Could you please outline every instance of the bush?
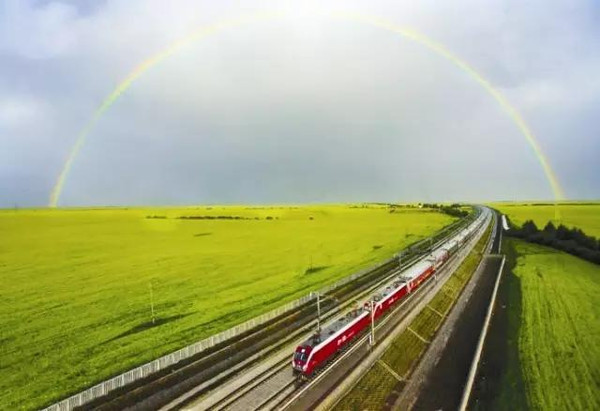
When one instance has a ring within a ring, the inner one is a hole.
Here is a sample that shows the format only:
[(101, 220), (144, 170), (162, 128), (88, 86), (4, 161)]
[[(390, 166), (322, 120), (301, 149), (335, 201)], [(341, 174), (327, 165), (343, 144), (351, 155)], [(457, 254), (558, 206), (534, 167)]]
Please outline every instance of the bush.
[(552, 222), (547, 223), (541, 232), (533, 221), (528, 220), (519, 228), (512, 225), (507, 235), (525, 240), (526, 241), (551, 247), (568, 253), (597, 264), (600, 264), (600, 250), (598, 240), (594, 237), (586, 235), (581, 229), (575, 227), (570, 229), (561, 224), (556, 228)]

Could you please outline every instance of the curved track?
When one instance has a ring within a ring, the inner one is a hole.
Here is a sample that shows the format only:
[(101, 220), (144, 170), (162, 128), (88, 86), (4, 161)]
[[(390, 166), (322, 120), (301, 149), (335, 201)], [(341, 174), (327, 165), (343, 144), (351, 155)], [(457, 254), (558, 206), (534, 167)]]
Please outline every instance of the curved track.
[[(238, 384), (234, 382), (220, 391), (202, 396), (198, 395), (190, 395), (182, 401), (172, 403), (163, 409), (183, 408), (188, 409), (233, 410), (245, 410), (254, 409), (259, 410), (281, 409), (290, 406), (298, 396), (315, 384), (338, 362), (351, 352), (356, 350), (366, 342), (368, 335), (363, 335), (358, 341), (341, 353), (315, 375), (311, 381), (299, 384), (293, 375), (289, 362), (291, 353), (295, 347), (295, 341), (279, 353), (276, 359), (262, 368), (250, 369), (246, 372), (254, 377), (245, 380), (241, 379)], [(392, 316), (404, 318), (432, 287), (429, 286), (431, 282), (438, 282), (432, 276), (424, 284), (377, 324), (376, 329), (380, 329), (386, 325)], [(402, 267), (392, 271), (381, 280), (361, 291), (351, 299), (336, 309), (329, 312), (326, 318), (332, 318), (345, 308), (349, 307), (356, 298), (364, 298), (377, 289), (388, 282), (396, 275), (421, 259), (420, 256), (407, 261)], [(444, 242), (445, 238), (435, 243), (433, 249)], [(312, 327), (303, 327), (303, 333), (309, 332)], [(475, 243), (470, 242), (468, 249)], [(403, 315), (398, 316), (399, 310)]]

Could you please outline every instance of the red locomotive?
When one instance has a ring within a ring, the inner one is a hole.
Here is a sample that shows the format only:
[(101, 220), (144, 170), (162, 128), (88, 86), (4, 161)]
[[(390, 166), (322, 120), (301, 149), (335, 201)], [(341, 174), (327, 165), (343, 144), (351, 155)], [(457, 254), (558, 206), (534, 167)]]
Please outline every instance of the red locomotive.
[(292, 361), (292, 366), (295, 374), (306, 378), (312, 376), (316, 369), (320, 368), (337, 353), (347, 346), (358, 336), (370, 326), (371, 318), (371, 299), (373, 302), (374, 320), (376, 320), (409, 294), (418, 288), (442, 266), (449, 258), (483, 223), (488, 214), (484, 212), (479, 218), (466, 229), (438, 248), (426, 259), (414, 265), (402, 273), (388, 285), (382, 288), (368, 301), (361, 307), (352, 310), (346, 315), (337, 319), (315, 333), (296, 348)]

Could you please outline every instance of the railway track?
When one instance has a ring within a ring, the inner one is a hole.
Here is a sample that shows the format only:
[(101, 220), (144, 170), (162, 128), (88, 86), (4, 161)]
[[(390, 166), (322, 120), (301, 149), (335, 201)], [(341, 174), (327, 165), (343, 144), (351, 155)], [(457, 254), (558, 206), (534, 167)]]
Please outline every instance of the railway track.
[[(335, 364), (367, 341), (368, 334), (362, 336), (351, 346), (344, 350), (325, 367), (317, 372), (311, 380), (302, 384), (298, 384), (296, 379), (293, 375), (290, 364), (290, 356), (289, 351), (282, 362), (271, 368), (260, 378), (242, 386), (232, 392), (213, 406), (206, 407), (206, 401), (182, 408), (186, 410), (199, 410), (204, 409), (218, 411), (226, 410), (230, 411), (267, 410), (283, 409), (288, 407), (302, 390), (310, 388), (310, 385), (317, 383)], [(411, 295), (393, 311), (387, 315), (376, 325), (375, 330), (380, 330), (390, 318), (406, 307), (422, 296), (433, 278), (429, 278), (418, 291)]]
[(287, 361), (284, 368), (281, 369), (270, 378), (257, 386), (242, 397), (236, 397), (230, 405), (218, 410), (245, 411), (249, 409), (262, 410), (270, 410), (274, 409), (298, 389), (298, 383), (289, 370), (289, 361)]
[[(272, 355), (277, 355), (275, 363), (265, 370), (257, 372), (255, 378), (234, 389), (223, 399), (218, 399), (214, 403), (208, 402), (203, 403), (198, 409), (225, 409), (235, 401), (229, 395), (237, 395), (241, 397), (250, 390), (265, 380), (280, 368), (285, 370), (289, 375), (289, 379), (293, 379), (289, 365), (290, 355), (299, 342), (303, 340), (306, 334), (313, 330), (317, 323), (315, 319), (304, 326), (290, 333), (276, 344), (266, 348), (257, 354), (262, 358)], [(416, 263), (422, 256), (416, 256), (402, 264), (402, 268), (397, 268), (387, 273), (384, 277), (346, 298), (343, 302), (335, 306), (330, 306), (328, 311), (322, 312), (321, 321), (326, 322), (352, 306), (355, 300), (363, 298), (369, 295), (402, 271)], [(160, 409), (165, 411), (179, 408), (207, 392), (203, 384), (186, 393), (177, 399)], [(240, 373), (241, 369), (233, 369), (220, 376), (225, 381)], [(254, 362), (252, 357), (239, 365), (245, 370), (249, 369)]]
[[(161, 407), (168, 409), (178, 408), (206, 393), (215, 389), (269, 356), (287, 348), (288, 344), (311, 330), (316, 324), (316, 303), (312, 302), (241, 336), (236, 340), (210, 350), (199, 356), (149, 379), (141, 382), (136, 386), (125, 388), (112, 394), (111, 398), (104, 399), (86, 404), (81, 409), (92, 409), (109, 410), (129, 407), (133, 409), (155, 409)], [(326, 294), (321, 305), (322, 312), (321, 321), (326, 321), (352, 305), (356, 299), (360, 299), (372, 292), (398, 273), (421, 259), (425, 253), (415, 252), (428, 244), (430, 248), (440, 244), (475, 218), (477, 213), (473, 213), (469, 218), (460, 221), (436, 234), (434, 243), (431, 238), (422, 240), (407, 249), (413, 254), (403, 262), (401, 267), (392, 261), (366, 274), (352, 283), (343, 286)]]
[[(234, 410), (246, 410), (250, 409), (263, 410), (279, 409), (287, 405), (303, 386), (298, 384), (292, 373), (290, 363), (290, 354), (302, 338), (287, 346), (280, 358), (268, 367), (258, 373), (251, 379), (236, 386), (232, 384), (234, 388), (227, 392), (227, 388), (224, 389), (225, 393), (221, 393), (196, 401), (190, 405), (193, 397), (178, 405), (189, 404), (181, 408), (188, 409)], [(391, 313), (378, 323), (376, 330), (383, 326), (391, 316), (404, 309), (407, 304), (412, 304), (413, 299), (419, 300), (428, 292), (430, 281), (437, 281), (432, 277), (416, 292), (409, 297)], [(396, 275), (421, 259), (420, 257), (416, 257), (392, 272), (383, 279), (360, 293), (359, 298), (364, 298), (387, 282)], [(319, 379), (319, 375), (326, 373), (329, 368), (329, 365), (323, 369), (309, 382), (304, 384), (304, 388)], [(367, 336), (363, 336), (357, 343), (350, 347), (346, 351), (352, 350), (363, 343)], [(332, 318), (345, 309), (341, 308), (335, 312), (330, 312), (327, 318)], [(444, 242), (445, 238), (434, 244), (436, 246)], [(348, 308), (352, 303), (346, 303), (344, 307)], [(305, 332), (310, 331), (310, 327), (306, 327)], [(339, 356), (344, 356), (343, 351)], [(164, 409), (172, 409), (170, 406)]]
[[(268, 369), (254, 378), (252, 382), (241, 386), (237, 389), (230, 393), (230, 395), (218, 401), (212, 406), (206, 409), (214, 411), (228, 409), (238, 400), (243, 397), (262, 384), (273, 379), (279, 378), (279, 374), (286, 374), (281, 371), (289, 371), (289, 359), (285, 358), (279, 361), (278, 361), (276, 365)], [(289, 375), (285, 375), (285, 377), (289, 377)], [(290, 381), (294, 383), (294, 380)]]
[[(462, 249), (451, 258), (438, 275), (438, 281), (429, 280), (419, 297), (415, 299), (409, 308), (393, 310), (398, 314), (389, 316), (383, 319), (376, 329), (378, 334), (377, 339), (381, 343), (372, 348), (367, 346), (369, 336), (365, 336), (352, 347), (350, 351), (336, 360), (334, 366), (328, 367), (325, 373), (319, 375), (311, 385), (302, 388), (285, 403), (281, 405), (279, 409), (291, 411), (297, 411), (307, 409), (329, 409), (335, 402), (327, 402), (331, 395), (338, 396), (358, 381), (356, 378), (364, 374), (383, 353), (395, 337), (405, 330), (419, 313), (427, 307), (444, 286), (446, 282), (461, 265), (477, 243), (485, 233), (493, 219), (488, 217), (485, 223)], [(399, 377), (395, 378), (407, 378), (407, 376)], [(347, 381), (350, 375), (351, 380)]]
[[(203, 382), (160, 409), (165, 410), (176, 409), (191, 401), (224, 382), (249, 369), (257, 362), (269, 356), (278, 355), (283, 355), (274, 366), (279, 364), (288, 369), (290, 353), (303, 338), (309, 332), (316, 326), (317, 322), (316, 318), (292, 331), (285, 330), (285, 337), (278, 337), (277, 342), (264, 348), (213, 378)], [(390, 271), (382, 278), (365, 286), (359, 288), (342, 300), (338, 299), (339, 303), (335, 305), (329, 304), (325, 310), (321, 305), (322, 314), (321, 321), (325, 322), (336, 316), (342, 311), (351, 307), (356, 299), (360, 299), (372, 292), (399, 273), (419, 260), (418, 256), (404, 262), (401, 269), (397, 268)], [(271, 371), (269, 369), (258, 373), (257, 378), (261, 379)], [(251, 381), (248, 385), (255, 385), (255, 381)], [(201, 408), (210, 408), (208, 405)], [(315, 306), (313, 312), (317, 311)], [(243, 385), (242, 390), (247, 386)]]

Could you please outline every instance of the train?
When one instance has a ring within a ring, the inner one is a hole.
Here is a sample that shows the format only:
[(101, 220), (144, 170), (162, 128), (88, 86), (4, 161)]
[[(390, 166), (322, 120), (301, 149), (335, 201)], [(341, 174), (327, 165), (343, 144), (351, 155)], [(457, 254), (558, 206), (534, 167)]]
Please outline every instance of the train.
[(370, 327), (371, 321), (376, 321), (409, 295), (416, 290), (429, 278), (436, 275), (437, 271), (477, 232), (479, 228), (491, 218), (491, 212), (486, 208), (482, 208), (477, 218), (471, 224), (435, 249), (428, 255), (412, 266), (400, 273), (384, 286), (380, 288), (360, 306), (350, 310), (347, 314), (331, 322), (313, 334), (299, 345), (293, 354), (292, 361), (292, 367), (294, 375), (301, 379), (309, 379), (318, 370), (341, 351), (347, 347), (360, 335)]

